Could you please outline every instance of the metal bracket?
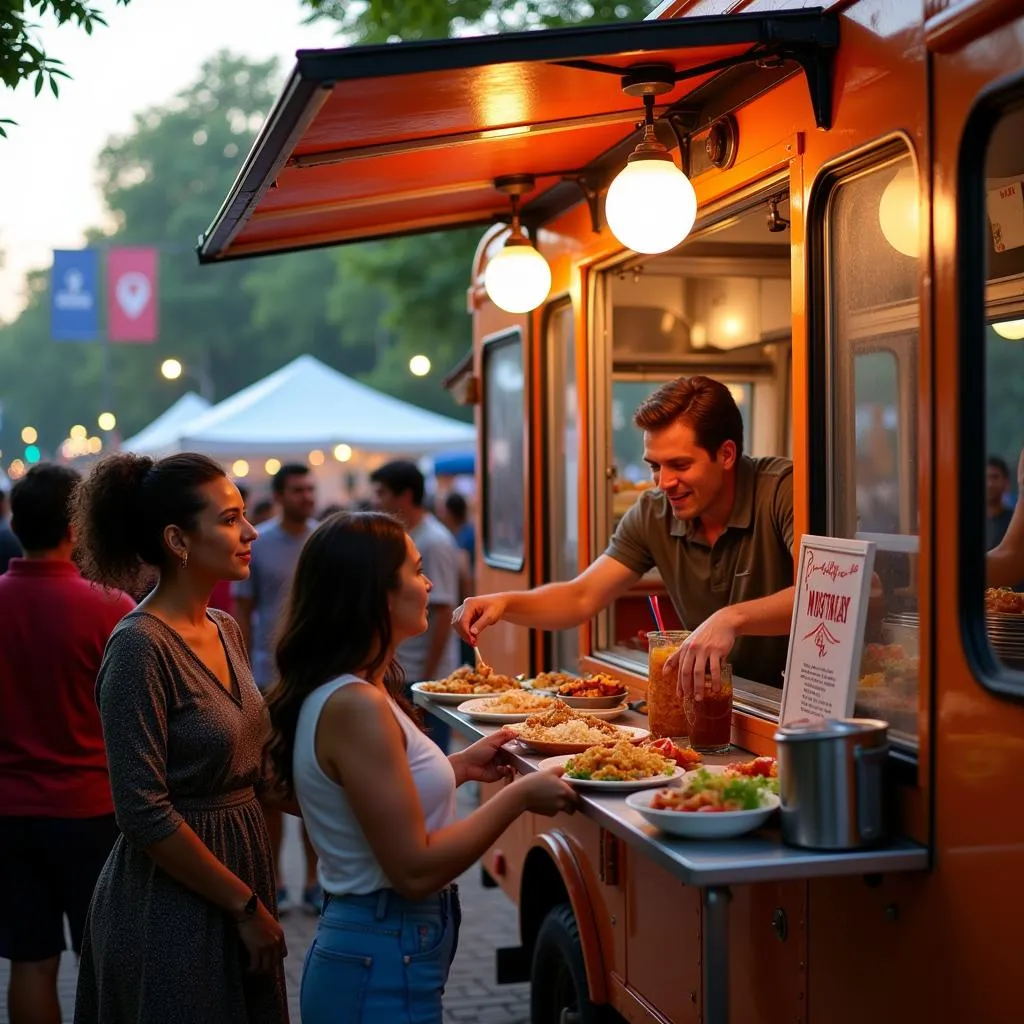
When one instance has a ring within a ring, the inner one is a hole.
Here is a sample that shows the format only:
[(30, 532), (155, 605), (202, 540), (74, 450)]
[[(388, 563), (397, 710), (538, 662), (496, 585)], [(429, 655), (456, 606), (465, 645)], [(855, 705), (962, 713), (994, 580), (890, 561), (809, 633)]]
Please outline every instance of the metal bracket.
[(832, 126), (833, 85), (836, 48), (814, 46), (806, 49), (792, 48), (783, 52), (782, 56), (799, 64), (806, 80), (817, 128), (828, 131)]
[(602, 230), (602, 223), (600, 205), (600, 186), (593, 178), (585, 174), (576, 174), (574, 175), (563, 175), (562, 180), (576, 184), (583, 196), (589, 210), (592, 230), (595, 234), (600, 234)]
[(658, 119), (669, 126), (676, 140), (680, 155), (681, 170), (689, 177), (690, 169), (689, 137), (696, 128), (699, 118), (699, 112), (691, 109), (684, 109), (680, 110), (669, 110)]

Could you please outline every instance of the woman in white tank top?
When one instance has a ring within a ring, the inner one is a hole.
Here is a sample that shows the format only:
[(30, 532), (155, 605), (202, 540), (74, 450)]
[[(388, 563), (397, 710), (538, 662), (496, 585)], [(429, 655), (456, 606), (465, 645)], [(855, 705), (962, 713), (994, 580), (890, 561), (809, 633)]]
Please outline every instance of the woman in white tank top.
[(462, 821), (455, 818), (455, 788), (467, 780), (495, 781), (509, 774), (496, 755), (510, 734), (497, 733), (448, 758), (419, 728), (401, 694), (401, 675), (393, 656), (398, 643), (427, 629), (427, 599), (431, 586), (414, 545), (397, 521), (381, 513), (338, 514), (326, 520), (308, 539), (297, 564), (290, 603), (277, 651), (280, 681), (267, 695), (273, 731), (268, 750), (281, 785), (300, 802), (306, 829), (319, 858), (318, 872), (326, 903), (303, 969), (300, 1003), (303, 1024), (441, 1024), (441, 999), (457, 940), (460, 913), (454, 879), (475, 862), (521, 812), (552, 814), (575, 809), (572, 787), (554, 775), (539, 772), (515, 781)]

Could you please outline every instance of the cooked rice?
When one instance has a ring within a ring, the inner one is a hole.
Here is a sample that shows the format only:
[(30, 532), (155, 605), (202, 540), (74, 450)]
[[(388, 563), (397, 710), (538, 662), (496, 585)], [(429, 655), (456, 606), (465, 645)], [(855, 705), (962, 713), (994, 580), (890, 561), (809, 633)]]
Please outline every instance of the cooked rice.
[(499, 696), (485, 700), (479, 706), (479, 710), (494, 713), (514, 713), (539, 710), (548, 708), (553, 702), (553, 698), (538, 694), (531, 693), (521, 690), (514, 690), (503, 693)]
[(522, 739), (543, 742), (582, 744), (608, 743), (632, 735), (603, 720), (571, 708), (561, 701), (555, 699), (550, 709), (542, 713), (533, 715), (514, 729)]

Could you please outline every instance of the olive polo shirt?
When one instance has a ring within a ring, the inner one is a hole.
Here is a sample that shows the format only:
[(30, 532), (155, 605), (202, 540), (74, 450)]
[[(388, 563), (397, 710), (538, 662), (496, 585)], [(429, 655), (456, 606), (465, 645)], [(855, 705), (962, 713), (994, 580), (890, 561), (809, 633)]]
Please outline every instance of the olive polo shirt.
[[(727, 527), (712, 548), (697, 521), (677, 520), (662, 490), (646, 490), (622, 518), (604, 554), (642, 575), (657, 566), (684, 628), (694, 630), (713, 613), (726, 606), (771, 595), (794, 584), (792, 462), (778, 457), (753, 458), (743, 455), (737, 465), (737, 486), (734, 506)], [(735, 675), (781, 688), (789, 637), (740, 636), (729, 657)]]

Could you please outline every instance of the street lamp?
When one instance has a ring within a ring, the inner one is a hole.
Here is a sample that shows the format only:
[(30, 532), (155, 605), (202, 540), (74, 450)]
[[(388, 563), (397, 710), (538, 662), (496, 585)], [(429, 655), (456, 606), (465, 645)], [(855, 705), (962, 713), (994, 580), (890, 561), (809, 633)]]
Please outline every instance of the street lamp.
[(201, 365), (195, 368), (187, 367), (179, 360), (175, 358), (168, 358), (163, 361), (160, 367), (161, 375), (168, 380), (177, 380), (183, 376), (192, 379), (198, 384), (201, 397), (208, 401), (212, 402), (214, 393), (213, 382), (206, 370)]

